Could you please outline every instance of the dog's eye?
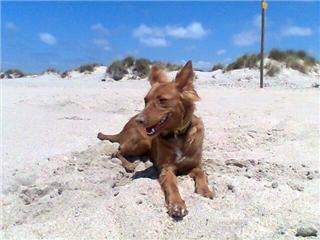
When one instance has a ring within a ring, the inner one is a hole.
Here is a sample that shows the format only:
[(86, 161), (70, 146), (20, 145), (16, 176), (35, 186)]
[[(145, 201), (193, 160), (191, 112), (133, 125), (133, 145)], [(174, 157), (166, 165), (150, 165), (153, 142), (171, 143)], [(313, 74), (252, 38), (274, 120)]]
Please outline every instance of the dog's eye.
[(159, 103), (162, 104), (166, 103), (168, 99), (160, 97), (159, 99)]
[(145, 97), (144, 100), (145, 106), (147, 103), (147, 99)]

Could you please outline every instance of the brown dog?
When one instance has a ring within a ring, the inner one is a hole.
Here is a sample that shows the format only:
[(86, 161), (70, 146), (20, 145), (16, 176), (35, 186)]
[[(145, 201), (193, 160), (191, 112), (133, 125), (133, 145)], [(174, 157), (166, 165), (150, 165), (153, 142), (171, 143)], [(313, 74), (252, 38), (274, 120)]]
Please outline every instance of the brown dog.
[[(137, 122), (140, 122), (135, 119), (139, 116), (137, 115), (133, 116), (124, 127), (120, 133), (113, 135), (106, 135), (100, 132), (97, 137), (101, 140), (108, 140), (112, 142), (119, 142), (120, 146), (117, 152), (113, 154), (113, 157), (116, 157), (120, 159), (124, 168), (125, 168), (127, 172), (133, 172), (136, 166), (134, 163), (129, 162), (126, 158), (127, 157), (141, 156), (149, 153), (151, 145), (152, 136), (148, 136), (145, 127)], [(150, 78), (149, 79), (151, 83), (152, 79), (157, 79), (161, 82), (168, 82), (168, 79), (164, 72), (159, 69), (155, 64), (151, 70)]]
[(194, 115), (195, 106), (194, 102), (200, 99), (194, 88), (193, 83), (194, 74), (191, 61), (189, 61), (176, 76), (175, 80), (170, 82), (162, 71), (156, 66), (152, 66), (150, 78), (151, 88), (145, 99), (145, 107), (141, 113), (133, 117), (119, 134), (110, 136), (99, 133), (98, 138), (102, 140), (106, 140), (115, 141), (120, 143), (120, 147), (117, 155), (121, 160), (125, 168), (130, 163), (123, 157), (141, 155), (149, 152), (151, 160), (160, 172), (159, 181), (164, 192), (169, 215), (175, 218), (183, 218), (188, 212), (184, 201), (180, 195), (177, 184), (176, 173), (185, 174), (189, 174), (195, 181), (195, 191), (201, 195), (212, 199), (214, 195), (208, 186), (207, 178), (201, 167), (202, 148), (204, 133), (204, 127), (201, 119)]

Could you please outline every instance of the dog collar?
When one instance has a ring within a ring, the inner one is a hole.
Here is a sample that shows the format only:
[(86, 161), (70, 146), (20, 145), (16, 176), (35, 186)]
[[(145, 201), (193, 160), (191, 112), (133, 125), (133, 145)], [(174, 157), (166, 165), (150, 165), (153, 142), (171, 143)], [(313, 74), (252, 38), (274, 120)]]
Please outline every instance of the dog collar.
[(187, 120), (189, 121), (185, 121), (187, 122), (179, 128), (178, 128), (174, 131), (174, 135), (177, 136), (182, 135), (187, 131), (191, 124), (191, 119)]
[(165, 139), (176, 138), (179, 136), (180, 136), (186, 133), (189, 128), (190, 128), (192, 120), (191, 119), (187, 119), (189, 120), (187, 121), (180, 127), (171, 132), (168, 133), (164, 135), (161, 135), (161, 137)]

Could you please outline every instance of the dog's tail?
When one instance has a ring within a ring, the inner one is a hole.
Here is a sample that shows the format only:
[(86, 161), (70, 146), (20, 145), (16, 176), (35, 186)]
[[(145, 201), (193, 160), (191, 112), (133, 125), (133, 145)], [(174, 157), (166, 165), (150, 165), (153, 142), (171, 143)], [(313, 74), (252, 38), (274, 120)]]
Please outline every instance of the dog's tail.
[(103, 141), (103, 140), (107, 140), (111, 142), (119, 142), (119, 134), (111, 135), (106, 135), (100, 132), (99, 132), (97, 136), (97, 138)]

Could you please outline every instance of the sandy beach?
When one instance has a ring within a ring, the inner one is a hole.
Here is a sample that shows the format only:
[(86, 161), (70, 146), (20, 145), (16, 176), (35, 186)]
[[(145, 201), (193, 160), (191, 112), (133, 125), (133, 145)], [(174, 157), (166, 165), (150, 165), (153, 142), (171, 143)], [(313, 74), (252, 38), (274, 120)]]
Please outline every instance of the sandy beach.
[(201, 99), (197, 106), (196, 114), (203, 119), (205, 127), (203, 166), (208, 175), (210, 187), (216, 190), (217, 196), (212, 200), (203, 198), (194, 193), (194, 183), (189, 176), (180, 176), (178, 180), (181, 193), (190, 213), (181, 221), (173, 221), (166, 212), (163, 194), (156, 178), (157, 174), (150, 161), (144, 157), (134, 173), (126, 173), (117, 159), (111, 159), (110, 155), (118, 146), (107, 142), (100, 143), (96, 138), (97, 132), (118, 133), (131, 116), (143, 109), (143, 98), (149, 88), (149, 83), (145, 80), (100, 81), (104, 77), (105, 67), (99, 67), (93, 74), (75, 74), (63, 80), (57, 75), (51, 74), (15, 79), (2, 79), (2, 144), (1, 239), (294, 239), (299, 227), (311, 227), (320, 231), (319, 144), (319, 89), (311, 86), (319, 81), (319, 75), (306, 75), (290, 69), (282, 72), (279, 76), (265, 79), (266, 86), (263, 90), (258, 88), (259, 71), (242, 69), (224, 73), (220, 70), (213, 72), (196, 72), (196, 87)]

